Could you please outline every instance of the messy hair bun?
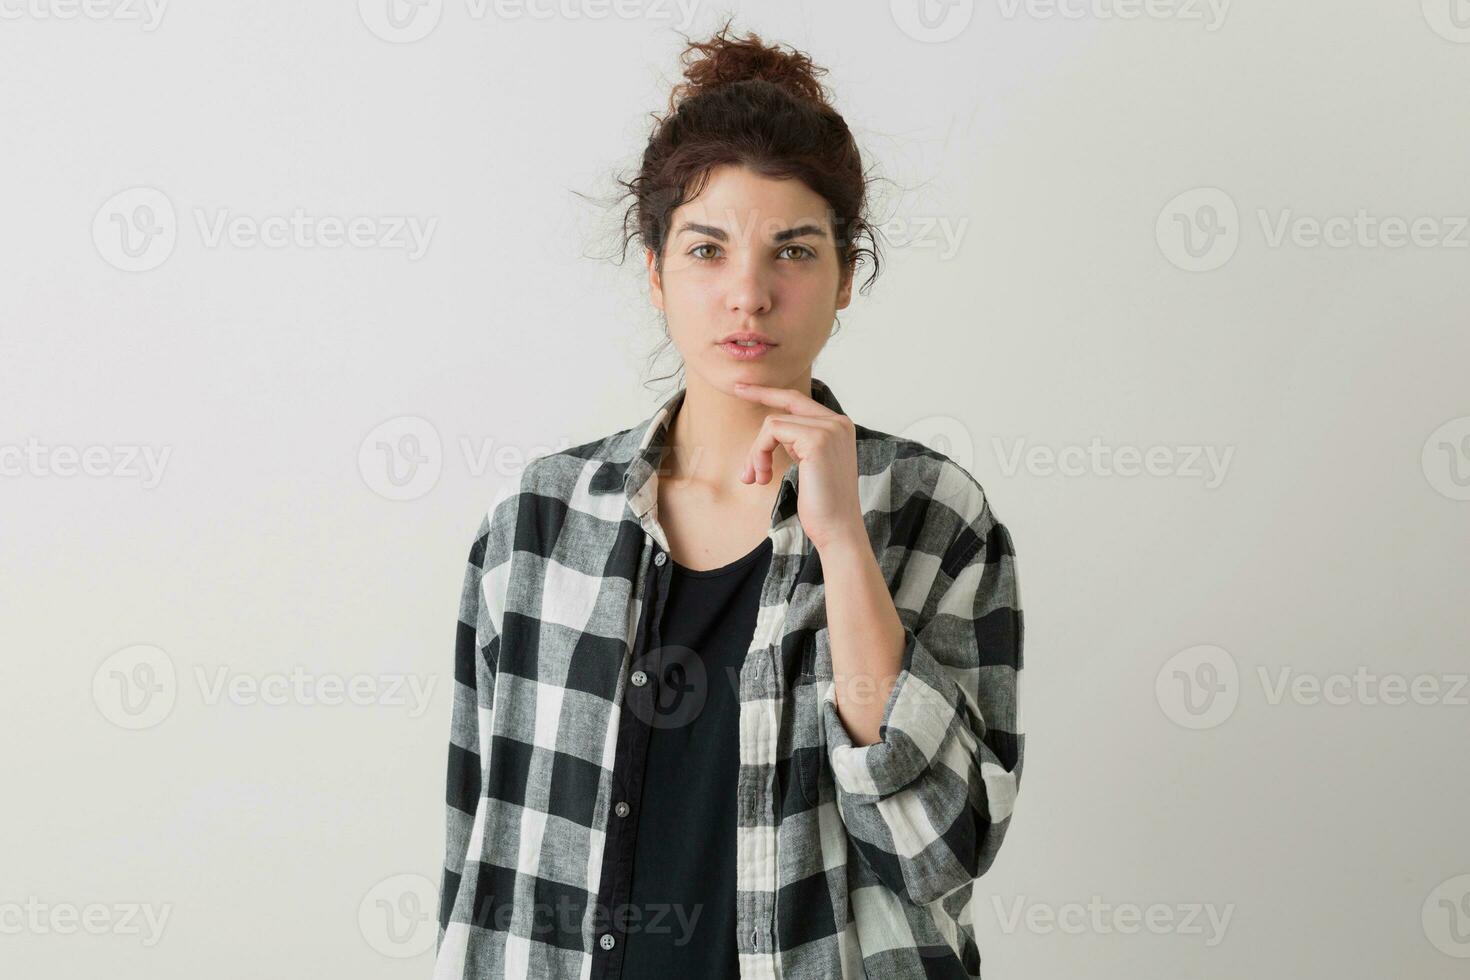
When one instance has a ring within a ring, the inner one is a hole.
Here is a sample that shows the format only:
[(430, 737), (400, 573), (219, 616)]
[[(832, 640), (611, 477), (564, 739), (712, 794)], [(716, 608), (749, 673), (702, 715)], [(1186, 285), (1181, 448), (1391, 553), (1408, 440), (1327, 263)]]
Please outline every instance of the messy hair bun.
[(681, 55), (684, 81), (672, 88), (667, 113), (653, 116), (653, 125), (636, 177), (617, 181), (633, 199), (624, 218), (624, 249), (635, 238), (652, 251), (660, 271), (671, 215), (680, 205), (699, 195), (713, 168), (727, 164), (740, 165), (769, 178), (798, 178), (828, 203), (842, 273), (850, 276), (865, 258), (873, 265), (865, 287), (871, 284), (878, 271), (877, 243), (868, 219), (867, 183), (856, 141), (817, 78), (827, 73), (802, 52), (765, 43), (753, 33), (735, 37), (728, 22), (707, 40), (689, 42)]
[(755, 34), (747, 34), (743, 40), (728, 36), (728, 24), (707, 41), (690, 42), (681, 56), (686, 81), (674, 87), (670, 96), (669, 113), (676, 113), (679, 103), (725, 85), (748, 80), (763, 80), (778, 86), (794, 96), (830, 107), (827, 94), (817, 77), (827, 73), (826, 69), (815, 65), (807, 55), (794, 49), (782, 51), (780, 46), (767, 46)]

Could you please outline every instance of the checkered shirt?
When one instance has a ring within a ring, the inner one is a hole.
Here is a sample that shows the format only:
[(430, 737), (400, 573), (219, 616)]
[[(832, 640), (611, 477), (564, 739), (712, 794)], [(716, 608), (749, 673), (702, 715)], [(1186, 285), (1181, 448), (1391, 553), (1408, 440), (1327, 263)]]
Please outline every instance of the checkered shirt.
[[(771, 515), (772, 556), (751, 644), (738, 679), (740, 772), (737, 793), (737, 945), (743, 978), (979, 978), (975, 881), (992, 866), (1009, 824), (1021, 777), (1024, 740), (1018, 714), (1024, 631), (1012, 542), (977, 481), (953, 460), (923, 443), (856, 425), (859, 491), (866, 529), (905, 630), (901, 670), (884, 706), (879, 742), (855, 746), (837, 711), (821, 561), (797, 519), (798, 465), (785, 472)], [(638, 610), (655, 561), (666, 561), (668, 542), (656, 517), (658, 467), (683, 388), (644, 422), (604, 438), (533, 460), (484, 515), (470, 551), (459, 612), (447, 772), (447, 827), (434, 972), (436, 980), (515, 977), (600, 980), (617, 925), (597, 900), (612, 804), (617, 738), (628, 678), (637, 668)], [(812, 379), (812, 398), (842, 413), (828, 384)]]

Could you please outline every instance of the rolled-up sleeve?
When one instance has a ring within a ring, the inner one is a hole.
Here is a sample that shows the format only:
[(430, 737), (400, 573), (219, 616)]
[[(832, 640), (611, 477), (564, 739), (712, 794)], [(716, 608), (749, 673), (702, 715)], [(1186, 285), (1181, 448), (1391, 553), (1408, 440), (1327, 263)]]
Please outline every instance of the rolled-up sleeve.
[[(883, 883), (908, 900), (924, 905), (941, 899), (983, 874), (991, 866), (1008, 828), (1022, 773), (1023, 735), (1019, 721), (1019, 681), (1022, 668), (1023, 624), (1011, 537), (982, 496), (979, 514), (955, 535), (942, 555), (914, 563), (914, 574), (933, 576), (918, 610), (895, 602), (905, 627), (901, 668), (885, 704), (878, 742), (856, 746), (841, 719), (830, 682), (823, 691), (821, 710), (839, 812), (860, 856)], [(826, 630), (818, 632), (818, 657), (831, 659)]]

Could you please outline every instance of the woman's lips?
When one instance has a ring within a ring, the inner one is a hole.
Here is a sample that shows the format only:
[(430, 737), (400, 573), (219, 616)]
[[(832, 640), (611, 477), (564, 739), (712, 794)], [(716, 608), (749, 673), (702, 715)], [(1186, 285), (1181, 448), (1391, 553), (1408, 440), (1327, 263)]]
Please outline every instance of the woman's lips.
[(730, 356), (738, 360), (752, 360), (760, 358), (773, 349), (776, 345), (758, 342), (751, 345), (743, 345), (732, 341), (717, 345)]

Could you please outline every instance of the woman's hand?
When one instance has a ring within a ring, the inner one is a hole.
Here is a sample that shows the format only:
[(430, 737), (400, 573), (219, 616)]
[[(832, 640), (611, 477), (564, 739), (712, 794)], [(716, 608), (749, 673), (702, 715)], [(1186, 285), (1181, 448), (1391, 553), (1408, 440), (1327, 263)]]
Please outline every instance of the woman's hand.
[(747, 399), (785, 410), (787, 414), (768, 414), (756, 438), (740, 477), (742, 482), (768, 483), (772, 477), (773, 451), (779, 443), (799, 466), (798, 517), (805, 533), (819, 552), (829, 545), (869, 545), (859, 500), (855, 426), (849, 417), (832, 410), (797, 390), (736, 382), (734, 391)]

